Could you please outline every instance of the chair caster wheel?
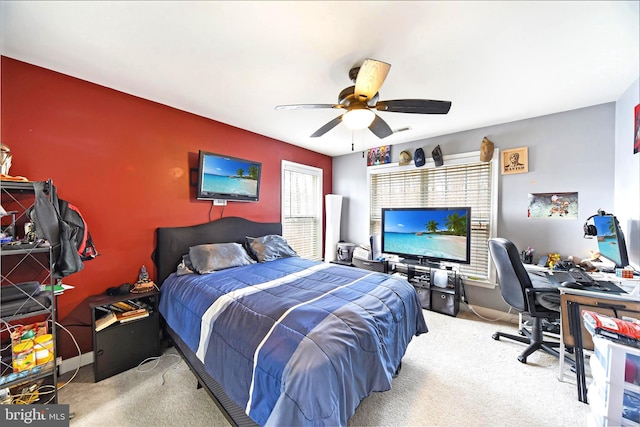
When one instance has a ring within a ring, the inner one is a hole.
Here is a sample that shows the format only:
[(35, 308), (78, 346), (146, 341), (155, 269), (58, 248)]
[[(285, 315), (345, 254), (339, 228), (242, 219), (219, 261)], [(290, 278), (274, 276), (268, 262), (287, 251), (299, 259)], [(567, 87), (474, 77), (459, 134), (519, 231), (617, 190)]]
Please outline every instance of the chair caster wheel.
[(520, 356), (517, 357), (518, 361), (519, 361), (524, 364), (526, 364), (526, 357)]
[(492, 336), (493, 339), (495, 340), (499, 340), (499, 335), (498, 333), (494, 333)]

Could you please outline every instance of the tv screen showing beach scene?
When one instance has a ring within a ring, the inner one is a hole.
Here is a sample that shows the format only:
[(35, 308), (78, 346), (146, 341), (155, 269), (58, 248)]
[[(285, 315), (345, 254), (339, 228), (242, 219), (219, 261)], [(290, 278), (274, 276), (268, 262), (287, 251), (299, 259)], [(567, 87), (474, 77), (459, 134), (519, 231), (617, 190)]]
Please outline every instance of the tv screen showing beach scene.
[(444, 207), (440, 208), (382, 208), (382, 252), (414, 260), (445, 261), (463, 264), (470, 264), (470, 219), (471, 211), (469, 207), (448, 208)]
[(598, 215), (593, 217), (594, 223), (597, 230), (597, 236), (598, 250), (602, 256), (615, 263), (617, 267), (623, 268), (629, 264), (627, 251), (623, 233), (619, 228), (616, 218), (611, 215)]
[(201, 151), (199, 161), (198, 199), (205, 200), (211, 200), (218, 199), (222, 200), (255, 201), (259, 200), (259, 195), (261, 168), (262, 163), (213, 153)]

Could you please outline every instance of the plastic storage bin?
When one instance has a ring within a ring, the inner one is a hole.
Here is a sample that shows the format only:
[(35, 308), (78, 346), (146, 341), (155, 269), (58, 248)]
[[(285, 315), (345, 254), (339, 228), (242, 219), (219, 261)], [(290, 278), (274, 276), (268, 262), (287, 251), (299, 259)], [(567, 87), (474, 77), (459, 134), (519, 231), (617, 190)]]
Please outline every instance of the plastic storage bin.
[(614, 342), (596, 335), (593, 339), (594, 345), (594, 353), (590, 360), (591, 372), (593, 380), (589, 387), (588, 398), (591, 409), (590, 424), (598, 426), (631, 426), (640, 427), (640, 349)]

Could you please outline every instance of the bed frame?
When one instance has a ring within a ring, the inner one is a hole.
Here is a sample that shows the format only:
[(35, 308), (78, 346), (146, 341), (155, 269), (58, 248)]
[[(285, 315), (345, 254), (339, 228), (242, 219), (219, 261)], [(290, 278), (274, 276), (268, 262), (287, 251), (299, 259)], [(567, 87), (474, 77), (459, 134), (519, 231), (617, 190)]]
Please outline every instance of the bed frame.
[[(226, 217), (215, 221), (203, 224), (181, 227), (165, 227), (156, 229), (156, 247), (152, 256), (156, 269), (156, 281), (160, 289), (165, 279), (174, 272), (181, 261), (183, 255), (189, 252), (189, 247), (202, 244), (235, 242), (243, 244), (246, 236), (257, 237), (274, 234), (282, 235), (282, 225), (278, 223), (260, 223), (237, 217)], [(182, 356), (185, 361), (198, 380), (198, 387), (203, 386), (231, 424), (241, 426), (257, 426), (255, 422), (245, 414), (244, 409), (240, 407), (228, 397), (220, 385), (205, 371), (204, 366), (196, 356), (173, 330), (162, 321), (165, 333)]]

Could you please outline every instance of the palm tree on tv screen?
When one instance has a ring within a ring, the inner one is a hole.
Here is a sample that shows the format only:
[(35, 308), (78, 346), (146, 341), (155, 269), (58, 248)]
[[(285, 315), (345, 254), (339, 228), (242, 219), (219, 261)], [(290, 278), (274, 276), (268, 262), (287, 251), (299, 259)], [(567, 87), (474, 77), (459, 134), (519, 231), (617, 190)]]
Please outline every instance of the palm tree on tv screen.
[(438, 223), (436, 221), (432, 220), (430, 220), (425, 226), (428, 232), (433, 233), (435, 233), (437, 230)]
[(254, 165), (251, 165), (249, 168), (249, 176), (253, 179), (257, 179), (258, 177), (258, 167)]
[(457, 213), (459, 212), (455, 212), (447, 217), (447, 221), (445, 225), (451, 233), (457, 235), (462, 236), (466, 235), (466, 230), (467, 220), (466, 216), (461, 216)]

